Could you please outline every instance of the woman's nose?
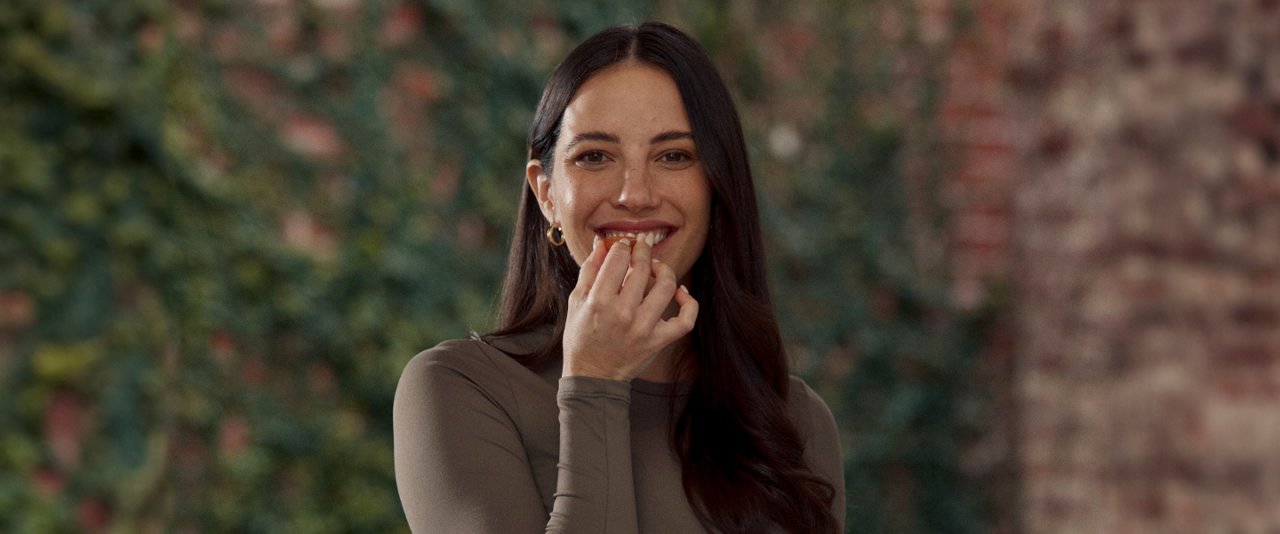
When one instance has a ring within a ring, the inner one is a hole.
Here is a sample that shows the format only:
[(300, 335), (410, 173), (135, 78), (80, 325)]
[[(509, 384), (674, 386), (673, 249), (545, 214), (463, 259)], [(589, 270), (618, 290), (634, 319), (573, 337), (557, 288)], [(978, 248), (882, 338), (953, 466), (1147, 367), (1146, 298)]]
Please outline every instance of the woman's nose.
[(659, 197), (654, 190), (654, 180), (647, 166), (628, 166), (624, 172), (622, 186), (617, 199), (617, 203), (627, 209), (634, 211), (640, 211), (656, 207), (659, 201)]

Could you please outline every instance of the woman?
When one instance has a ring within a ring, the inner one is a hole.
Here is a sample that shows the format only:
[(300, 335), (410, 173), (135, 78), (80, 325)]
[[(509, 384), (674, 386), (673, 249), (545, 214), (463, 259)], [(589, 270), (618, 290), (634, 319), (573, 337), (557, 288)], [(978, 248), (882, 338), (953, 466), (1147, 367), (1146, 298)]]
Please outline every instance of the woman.
[(397, 390), (394, 413), (396, 481), (411, 528), (420, 532), (791, 532), (835, 532), (843, 529), (844, 493), (837, 430), (827, 405), (799, 379), (790, 377), (767, 287), (757, 209), (740, 123), (728, 92), (704, 50), (688, 36), (662, 23), (606, 29), (580, 44), (550, 76), (534, 117), (524, 186), (502, 298), (498, 331), (486, 336), (445, 342), (415, 357), (406, 367)]

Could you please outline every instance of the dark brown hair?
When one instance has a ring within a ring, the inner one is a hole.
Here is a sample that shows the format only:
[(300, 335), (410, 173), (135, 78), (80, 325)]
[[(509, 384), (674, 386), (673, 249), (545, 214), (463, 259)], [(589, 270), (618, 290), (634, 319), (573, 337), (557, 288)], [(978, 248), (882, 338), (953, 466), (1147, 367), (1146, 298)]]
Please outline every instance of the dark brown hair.
[[(675, 420), (670, 439), (682, 463), (684, 491), (707, 530), (730, 533), (764, 531), (774, 524), (792, 532), (834, 532), (837, 528), (831, 510), (834, 488), (805, 465), (803, 440), (787, 415), (788, 366), (767, 286), (763, 246), (754, 188), (740, 122), (729, 92), (704, 49), (688, 35), (666, 24), (649, 22), (636, 27), (622, 26), (603, 30), (578, 45), (550, 75), (537, 108), (529, 137), (529, 159), (539, 159), (550, 174), (562, 115), (579, 87), (598, 71), (631, 60), (660, 68), (671, 76), (679, 90), (711, 191), (710, 224), (706, 245), (690, 274), (688, 288), (701, 305), (690, 343), (694, 360), (679, 363), (692, 379), (688, 402)], [(552, 342), (532, 354), (514, 356), (525, 366), (536, 369), (559, 357), (569, 293), (576, 282), (578, 267), (564, 248), (551, 248), (543, 238), (548, 227), (529, 188), (524, 186), (500, 305), (499, 328), (489, 336), (511, 335), (554, 324)]]

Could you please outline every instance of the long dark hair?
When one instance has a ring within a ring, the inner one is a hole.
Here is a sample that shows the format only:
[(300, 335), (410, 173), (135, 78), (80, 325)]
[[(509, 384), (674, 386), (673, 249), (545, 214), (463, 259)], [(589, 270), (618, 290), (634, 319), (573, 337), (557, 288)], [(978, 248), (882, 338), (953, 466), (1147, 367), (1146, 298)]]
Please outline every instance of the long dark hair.
[[(740, 121), (729, 92), (704, 49), (689, 36), (667, 24), (648, 22), (637, 27), (621, 26), (600, 31), (575, 48), (551, 74), (537, 108), (529, 139), (529, 159), (538, 159), (550, 175), (563, 112), (580, 86), (601, 69), (629, 60), (659, 67), (675, 79), (712, 192), (710, 223), (705, 247), (692, 269), (688, 285), (701, 310), (691, 337), (692, 361), (681, 361), (682, 376), (693, 377), (688, 400), (672, 426), (671, 439), (682, 465), (684, 491), (705, 528), (721, 532), (759, 532), (774, 524), (792, 532), (835, 532), (836, 524), (830, 508), (835, 489), (805, 465), (803, 442), (787, 414), (788, 366), (767, 286), (758, 210)], [(490, 336), (511, 335), (554, 324), (554, 333), (548, 345), (530, 354), (513, 356), (529, 368), (539, 368), (560, 356), (568, 296), (576, 280), (578, 267), (564, 248), (551, 248), (543, 238), (548, 227), (529, 188), (524, 186), (500, 305), (499, 329)]]

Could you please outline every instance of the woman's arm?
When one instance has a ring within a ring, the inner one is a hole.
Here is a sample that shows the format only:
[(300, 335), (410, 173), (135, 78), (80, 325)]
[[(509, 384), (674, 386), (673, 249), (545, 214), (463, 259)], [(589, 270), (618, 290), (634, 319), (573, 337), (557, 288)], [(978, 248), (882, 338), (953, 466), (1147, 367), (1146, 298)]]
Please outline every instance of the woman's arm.
[(545, 524), (545, 514), (526, 454), (509, 414), (480, 386), (459, 371), (434, 358), (430, 350), (415, 357), (405, 368), (396, 391), (393, 410), (395, 474), (398, 491), (411, 529), (417, 533), (448, 532), (498, 533), (540, 532)]
[(828, 405), (812, 388), (799, 379), (793, 379), (792, 388), (792, 398), (797, 398), (797, 392), (802, 400), (799, 404), (807, 415), (807, 423), (804, 429), (806, 446), (805, 454), (807, 463), (813, 471), (831, 483), (835, 492), (831, 506), (840, 532), (844, 531), (846, 520), (846, 492), (844, 482), (844, 471), (838, 427)]
[(557, 489), (548, 532), (634, 533), (638, 531), (632, 465), (630, 425), (630, 384), (622, 381), (570, 376), (561, 378), (557, 398), (561, 431)]
[(630, 456), (629, 386), (624, 382), (576, 377), (562, 378), (557, 397), (560, 425), (560, 459), (556, 494), (549, 522), (514, 418), (484, 385), (485, 377), (474, 377), (447, 362), (447, 348), (438, 347), (414, 358), (404, 369), (396, 394), (394, 409), (394, 447), (397, 487), (413, 532), (520, 533), (549, 532), (635, 532), (637, 528)]
[[(634, 256), (626, 240), (608, 252), (597, 237), (569, 300), (564, 343), (564, 374), (556, 397), (559, 414), (559, 468), (553, 507), (547, 520), (515, 420), (482, 384), (447, 362), (450, 350), (464, 350), (457, 345), (437, 347), (415, 357), (406, 367), (397, 390), (393, 420), (397, 485), (412, 529), (422, 532), (485, 532), (628, 533), (637, 531), (630, 448), (629, 381), (662, 351), (692, 330), (698, 304), (684, 289), (678, 290), (672, 268), (651, 259), (651, 243), (637, 242)], [(679, 314), (666, 320), (661, 316), (674, 301)], [(653, 287), (645, 294), (652, 275)]]

